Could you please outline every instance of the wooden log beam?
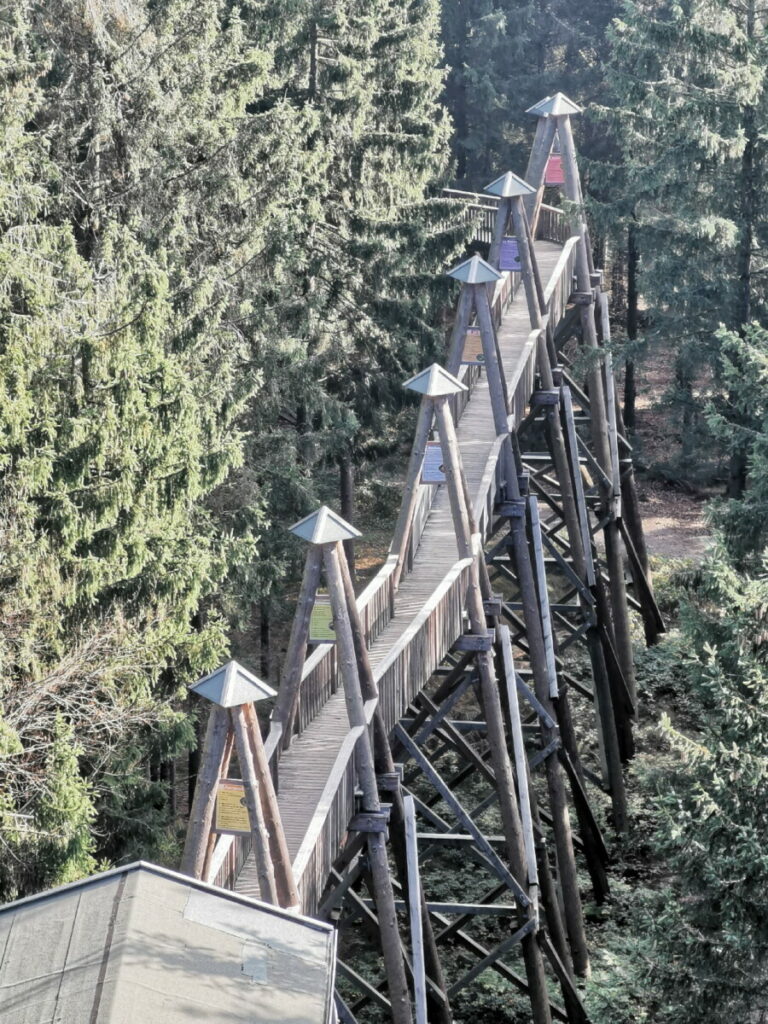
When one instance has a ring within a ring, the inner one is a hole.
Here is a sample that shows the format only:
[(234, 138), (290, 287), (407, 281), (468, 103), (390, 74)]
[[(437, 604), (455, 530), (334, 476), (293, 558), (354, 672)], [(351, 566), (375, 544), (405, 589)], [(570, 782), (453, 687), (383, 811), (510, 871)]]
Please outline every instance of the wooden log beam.
[(230, 723), (234, 732), (235, 742), (253, 840), (253, 852), (256, 863), (260, 897), (264, 902), (279, 905), (273, 865), (270, 849), (269, 834), (265, 820), (258, 785), (257, 777), (252, 755), (247, 721), (243, 712), (243, 706), (229, 708)]
[[(323, 545), (323, 558), (330, 595), (337, 641), (338, 663), (344, 687), (345, 700), (350, 727), (362, 727), (356, 750), (358, 775), (363, 793), (363, 810), (374, 813), (381, 811), (372, 748), (368, 731), (353, 635), (340, 561), (344, 557), (341, 543)], [(412, 1024), (412, 1014), (387, 855), (384, 833), (372, 832), (368, 834), (368, 847), (382, 948), (389, 991), (393, 1024)]]
[(322, 553), (319, 547), (313, 545), (308, 548), (300, 592), (293, 621), (274, 712), (274, 719), (283, 725), (281, 744), (283, 749), (287, 749), (291, 743), (294, 723), (299, 703), (301, 681), (308, 643), (310, 618), (320, 580)]
[(229, 729), (229, 719), (226, 709), (214, 705), (209, 715), (201, 760), (180, 869), (182, 873), (198, 879), (203, 878), (204, 867), (213, 820), (217, 792)]
[(291, 861), (273, 782), (265, 752), (257, 716), (252, 703), (241, 706), (241, 713), (244, 719), (249, 741), (257, 788), (261, 800), (264, 820), (269, 839), (270, 854), (274, 869), (278, 905), (286, 909), (300, 909), (300, 899), (293, 874)]

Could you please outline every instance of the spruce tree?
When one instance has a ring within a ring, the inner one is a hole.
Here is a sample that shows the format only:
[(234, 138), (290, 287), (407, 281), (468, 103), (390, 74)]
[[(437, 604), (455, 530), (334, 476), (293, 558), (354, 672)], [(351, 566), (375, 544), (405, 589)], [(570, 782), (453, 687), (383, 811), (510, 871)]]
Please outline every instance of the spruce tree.
[[(46, 855), (38, 843), (40, 873), (35, 873), (34, 834), (24, 825), (26, 810), (42, 794), (55, 802), (57, 766), (40, 759), (39, 744), (25, 725), (25, 709), (35, 705), (40, 736), (54, 737), (59, 706), (84, 753), (78, 767), (99, 816), (98, 831), (112, 856), (123, 856), (147, 814), (160, 845), (169, 822), (166, 794), (150, 781), (150, 765), (173, 757), (193, 740), (185, 715), (170, 710), (181, 685), (212, 666), (226, 651), (223, 623), (215, 613), (199, 615), (236, 559), (252, 551), (249, 523), (205, 502), (243, 455), (238, 419), (257, 381), (246, 345), (229, 321), (242, 312), (242, 268), (252, 260), (264, 235), (247, 218), (252, 152), (238, 133), (252, 89), (241, 77), (261, 75), (235, 19), (223, 5), (164, 4), (150, 19), (143, 5), (18, 4), (10, 31), (3, 37), (0, 237), (5, 286), (0, 294), (0, 390), (3, 395), (0, 476), (3, 564), (3, 703), (8, 738), (3, 800), (5, 823), (33, 869), (5, 878), (5, 894), (44, 883)], [(90, 707), (72, 684), (65, 699), (45, 681), (63, 677), (91, 696)], [(131, 811), (114, 793), (130, 781), (134, 789)], [(101, 650), (98, 673), (82, 651)], [(96, 712), (108, 707), (114, 728)]]
[[(627, 0), (612, 35), (612, 58), (609, 81), (616, 104), (625, 176), (623, 188), (632, 201), (639, 255), (639, 288), (647, 304), (655, 334), (671, 342), (676, 353), (676, 400), (682, 411), (683, 456), (689, 456), (703, 418), (695, 389), (717, 384), (718, 326), (742, 331), (751, 317), (761, 315), (766, 297), (761, 280), (755, 276), (754, 259), (762, 244), (763, 225), (761, 163), (763, 144), (757, 129), (766, 105), (765, 33), (753, 2), (738, 6), (726, 0), (687, 0), (681, 3), (652, 0)], [(737, 494), (744, 486), (743, 460), (732, 465), (732, 491)]]

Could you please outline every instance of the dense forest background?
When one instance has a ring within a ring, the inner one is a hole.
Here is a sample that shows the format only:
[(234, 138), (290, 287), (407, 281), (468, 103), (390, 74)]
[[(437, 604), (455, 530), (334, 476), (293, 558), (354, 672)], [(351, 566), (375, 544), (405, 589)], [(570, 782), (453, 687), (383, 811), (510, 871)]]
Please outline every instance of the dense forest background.
[(196, 723), (184, 687), (244, 642), (267, 653), (255, 670), (275, 675), (269, 635), (286, 616), (297, 567), (285, 527), (328, 498), (352, 518), (356, 481), (405, 444), (409, 419), (399, 382), (442, 355), (450, 291), (441, 271), (466, 250), (467, 231), (458, 203), (441, 198), (444, 185), (477, 190), (506, 168), (522, 173), (533, 126), (524, 109), (559, 89), (587, 108), (577, 127), (588, 205), (601, 260), (613, 276), (617, 358), (626, 366), (626, 424), (634, 426), (634, 370), (650, 347), (662, 347), (671, 365), (668, 405), (675, 429), (666, 460), (649, 468), (673, 484), (722, 492), (712, 511), (713, 553), (703, 565), (665, 569), (661, 589), (677, 625), (663, 645), (639, 656), (645, 695), (644, 743), (633, 769), (637, 816), (614, 906), (594, 927), (602, 950), (587, 999), (596, 1022), (764, 1020), (766, 1000), (768, 698), (765, 547), (768, 519), (768, 331), (766, 327), (766, 14), (751, 0), (75, 0), (9, 0), (0, 7), (0, 603), (0, 898), (9, 899), (136, 856), (173, 862), (179, 853), (173, 765), (196, 748)]

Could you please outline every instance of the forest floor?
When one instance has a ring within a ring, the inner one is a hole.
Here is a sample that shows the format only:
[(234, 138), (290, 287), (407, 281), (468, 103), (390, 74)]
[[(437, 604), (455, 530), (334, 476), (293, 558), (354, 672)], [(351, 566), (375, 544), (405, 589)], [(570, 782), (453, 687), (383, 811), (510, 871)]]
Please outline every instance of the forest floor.
[(706, 521), (706, 502), (713, 494), (704, 491), (692, 492), (658, 478), (653, 472), (654, 466), (667, 460), (671, 450), (679, 444), (678, 430), (670, 407), (663, 402), (663, 396), (670, 383), (670, 354), (661, 347), (649, 352), (636, 366), (637, 381), (635, 457), (636, 466), (643, 467), (637, 474), (638, 492), (646, 541), (650, 554), (658, 557), (699, 559), (703, 557), (709, 540), (709, 531)]

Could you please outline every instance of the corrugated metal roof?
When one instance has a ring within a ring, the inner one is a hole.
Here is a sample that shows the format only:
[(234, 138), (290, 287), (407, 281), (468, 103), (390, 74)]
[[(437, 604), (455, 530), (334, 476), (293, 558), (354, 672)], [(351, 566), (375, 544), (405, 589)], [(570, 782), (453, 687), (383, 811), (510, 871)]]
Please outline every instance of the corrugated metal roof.
[(138, 863), (0, 907), (0, 1020), (5, 1024), (183, 1024), (194, 1022), (220, 1024), (326, 1024), (333, 987), (335, 932), (328, 925), (225, 891), (153, 865)]

